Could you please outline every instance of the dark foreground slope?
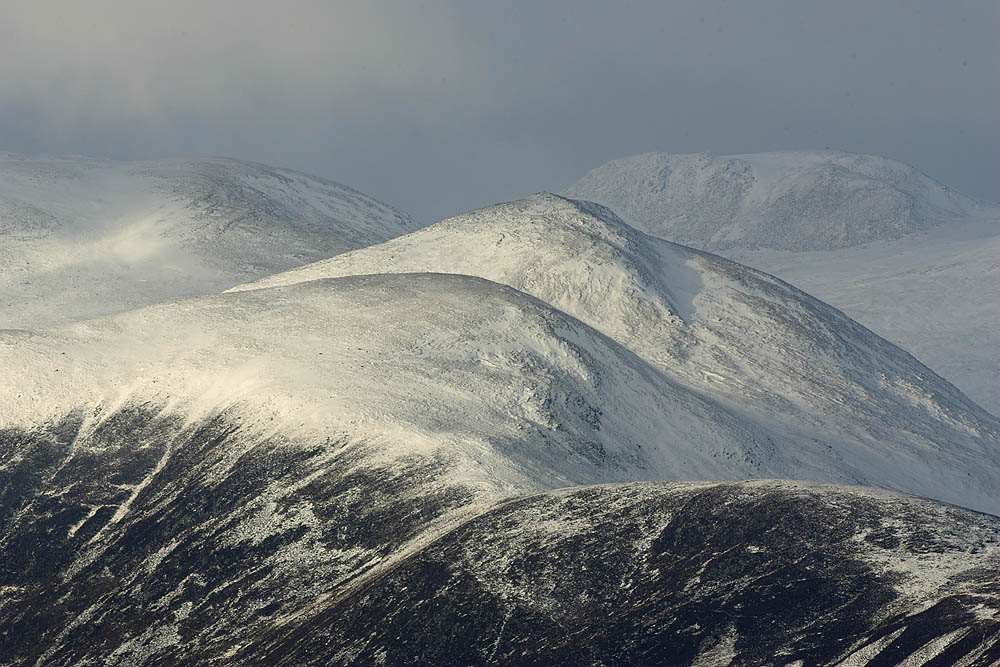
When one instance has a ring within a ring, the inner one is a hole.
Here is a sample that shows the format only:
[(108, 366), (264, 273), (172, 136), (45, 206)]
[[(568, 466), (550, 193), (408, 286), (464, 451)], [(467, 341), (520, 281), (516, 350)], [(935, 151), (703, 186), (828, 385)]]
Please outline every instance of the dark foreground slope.
[(285, 664), (346, 664), (354, 662), (445, 664), (666, 664), (803, 665), (834, 664), (850, 657), (853, 665), (935, 664), (993, 665), (1000, 659), (1000, 520), (919, 499), (861, 489), (767, 481), (725, 484), (635, 484), (568, 489), (515, 500), (488, 511), (290, 631), (283, 629), (239, 653), (240, 658)]
[[(639, 483), (574, 488), (507, 500), (442, 526), (433, 519), (470, 499), (457, 487), (439, 494), (413, 494), (448, 467), (427, 462), (362, 473), (352, 467), (351, 443), (342, 443), (336, 465), (312, 471), (309, 453), (270, 440), (244, 453), (225, 480), (212, 481), (198, 465), (185, 475), (182, 465), (239, 430), (219, 419), (194, 429), (169, 467), (144, 491), (139, 502), (157, 499), (159, 512), (121, 527), (116, 546), (72, 573), (60, 568), (73, 560), (71, 541), (95, 540), (100, 520), (82, 519), (53, 501), (29, 523), (6, 531), (0, 562), (0, 663), (45, 665), (614, 664), (832, 665), (849, 658), (851, 665), (993, 665), (1000, 656), (1000, 519), (929, 501), (869, 489), (766, 481), (735, 483)], [(132, 435), (150, 438), (165, 425), (138, 410), (115, 420), (119, 427), (140, 426)], [(257, 526), (248, 505), (269, 504), (269, 526)], [(44, 462), (46, 451), (37, 441), (25, 457)], [(289, 486), (287, 494), (273, 494), (275, 483)], [(5, 489), (26, 488), (24, 477)], [(275, 565), (294, 562), (296, 572)]]

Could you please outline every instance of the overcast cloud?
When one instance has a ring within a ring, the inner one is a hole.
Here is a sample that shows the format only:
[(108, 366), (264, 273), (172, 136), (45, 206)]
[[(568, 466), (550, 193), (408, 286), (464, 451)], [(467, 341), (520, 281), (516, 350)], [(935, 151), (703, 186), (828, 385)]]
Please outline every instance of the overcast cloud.
[(631, 2), (478, 2), (467, 0), (337, 2), (252, 0), (90, 1), (0, 0), (0, 150), (121, 158), (226, 155), (291, 167), (333, 178), (407, 210), (425, 221), (541, 190), (558, 191), (607, 159), (648, 151), (733, 153), (793, 148), (838, 148), (899, 158), (970, 195), (1000, 200), (1000, 83), (996, 1), (805, 2), (798, 0)]

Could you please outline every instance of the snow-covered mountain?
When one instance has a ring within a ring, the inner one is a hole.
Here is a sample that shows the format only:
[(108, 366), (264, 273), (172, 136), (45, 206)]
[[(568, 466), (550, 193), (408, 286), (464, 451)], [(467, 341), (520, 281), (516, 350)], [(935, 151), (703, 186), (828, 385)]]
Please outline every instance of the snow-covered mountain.
[(332, 434), (346, 434), (350, 439), (400, 444), (384, 456), (411, 456), (421, 449), (447, 451), (447, 458), (460, 461), (463, 484), (482, 483), (495, 494), (609, 480), (741, 477), (752, 467), (756, 451), (774, 447), (764, 429), (742, 422), (728, 409), (674, 384), (623, 347), (575, 319), (513, 289), (470, 276), (424, 274), (353, 276), (181, 301), (47, 331), (0, 333), (0, 368), (18, 381), (0, 389), (0, 424), (22, 428), (58, 423), (80, 414), (80, 442), (124, 406), (153, 406), (188, 423), (233, 411), (242, 425), (325, 446)]
[(1000, 331), (1000, 207), (974, 201), (900, 163), (873, 156), (821, 151), (726, 156), (649, 154), (612, 161), (594, 170), (566, 191), (569, 195), (606, 204), (631, 224), (655, 236), (715, 252), (780, 277), (844, 311), (849, 316), (912, 353), (994, 414), (1000, 414)]
[(32, 158), (0, 153), (0, 328), (31, 328), (113, 313), (177, 298), (217, 292), (233, 285), (414, 230), (417, 226), (406, 214), (342, 185), (291, 171), (228, 159), (173, 160), (119, 163), (82, 158)]
[(376, 246), (350, 252), (234, 289), (249, 290), (331, 277), (383, 273), (439, 272), (472, 275), (513, 287), (560, 309), (616, 340), (676, 384), (728, 407), (748, 423), (764, 424), (773, 437), (796, 445), (758, 450), (743, 457), (743, 476), (773, 476), (882, 484), (996, 513), (997, 478), (980, 478), (984, 461), (1000, 461), (1000, 423), (915, 359), (823, 303), (770, 276), (714, 256), (639, 233), (602, 206), (543, 194), (459, 216)]
[(892, 487), (998, 513), (1000, 474), (998, 421), (904, 352), (783, 282), (729, 261), (641, 234), (600, 206), (545, 194), (467, 214), (407, 235), (227, 291), (46, 329), (0, 331), (0, 663), (13, 665), (471, 663), (747, 662), (832, 663), (965, 656), (988, 665), (1000, 649), (1000, 524), (995, 517), (887, 491), (786, 482), (645, 482), (785, 477)]
[(714, 157), (707, 154), (676, 155), (653, 153), (614, 160), (589, 172), (565, 192), (568, 196), (604, 203), (642, 231), (693, 247), (717, 252), (735, 248), (765, 248), (799, 251), (844, 248), (875, 240), (893, 239), (940, 224), (947, 219), (974, 215), (981, 204), (927, 177), (908, 165), (881, 157), (832, 151), (788, 151)]

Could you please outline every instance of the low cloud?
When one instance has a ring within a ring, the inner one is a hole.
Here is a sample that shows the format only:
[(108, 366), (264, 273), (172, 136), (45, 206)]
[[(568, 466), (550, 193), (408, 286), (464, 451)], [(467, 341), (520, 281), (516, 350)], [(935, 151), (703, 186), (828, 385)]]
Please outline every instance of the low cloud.
[(752, 3), (713, 1), (607, 3), (578, 0), (545, 2), (385, 1), (346, 2), (233, 0), (156, 2), (7, 0), (0, 23), (0, 149), (34, 153), (83, 153), (116, 158), (223, 154), (299, 168), (333, 177), (408, 209), (425, 220), (543, 189), (558, 190), (606, 159), (651, 150), (732, 152), (831, 146), (908, 160), (944, 182), (981, 197), (995, 199), (1000, 165), (995, 127), (1000, 91), (995, 52), (996, 9), (991, 2), (803, 3), (775, 0)]

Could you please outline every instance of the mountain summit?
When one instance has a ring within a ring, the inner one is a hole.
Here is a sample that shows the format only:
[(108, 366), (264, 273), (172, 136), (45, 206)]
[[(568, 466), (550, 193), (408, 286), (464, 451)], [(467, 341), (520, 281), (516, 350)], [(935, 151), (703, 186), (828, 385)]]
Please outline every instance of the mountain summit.
[(994, 350), (1000, 349), (1000, 270), (995, 259), (1000, 253), (1000, 206), (974, 201), (902, 163), (874, 156), (824, 151), (723, 156), (647, 154), (615, 160), (593, 170), (566, 192), (610, 206), (631, 224), (655, 236), (714, 252), (780, 277), (840, 309), (875, 332), (910, 351), (992, 413), (1000, 415), (1000, 370)]

